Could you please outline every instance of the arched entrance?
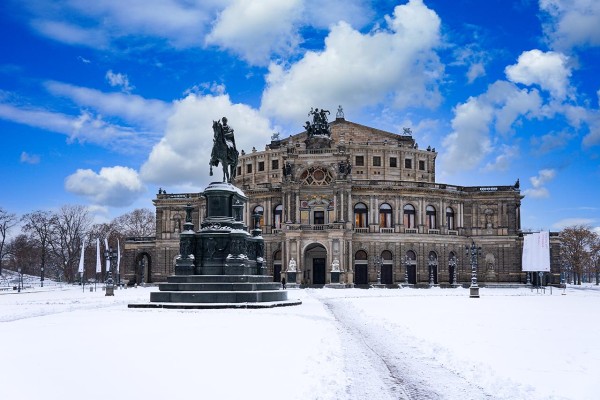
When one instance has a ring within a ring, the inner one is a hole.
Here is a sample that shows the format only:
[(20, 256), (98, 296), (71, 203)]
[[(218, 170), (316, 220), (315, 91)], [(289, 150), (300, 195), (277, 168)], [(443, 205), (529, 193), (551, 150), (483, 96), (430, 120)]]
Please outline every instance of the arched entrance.
[(355, 261), (354, 265), (355, 275), (355, 284), (360, 285), (364, 285), (368, 284), (368, 256), (366, 252), (362, 250), (360, 250), (355, 253)]
[(282, 252), (279, 250), (274, 253), (273, 258), (273, 282), (279, 282), (281, 281), (282, 261)]
[(407, 269), (408, 277), (408, 283), (411, 284), (416, 284), (417, 280), (416, 273), (416, 265), (417, 261), (415, 252), (411, 250), (410, 250), (406, 252), (406, 257), (405, 268)]
[(307, 284), (322, 285), (326, 284), (326, 267), (327, 251), (325, 247), (318, 243), (313, 243), (306, 247), (304, 254), (304, 279)]
[(142, 252), (136, 257), (135, 274), (133, 278), (129, 283), (133, 284), (137, 284), (152, 283), (152, 267), (151, 256), (146, 252)]
[(392, 271), (393, 263), (392, 257), (393, 258), (391, 251), (386, 250), (381, 253), (382, 262), (381, 269), (381, 284), (393, 284), (393, 275)]

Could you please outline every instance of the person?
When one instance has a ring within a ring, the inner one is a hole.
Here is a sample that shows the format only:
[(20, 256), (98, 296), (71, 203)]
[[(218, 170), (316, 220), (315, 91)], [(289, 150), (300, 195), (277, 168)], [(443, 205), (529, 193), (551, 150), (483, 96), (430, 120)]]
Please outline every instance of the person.
[(284, 289), (285, 291), (286, 287), (286, 281), (285, 277), (282, 277), (281, 284), (282, 282), (282, 289)]

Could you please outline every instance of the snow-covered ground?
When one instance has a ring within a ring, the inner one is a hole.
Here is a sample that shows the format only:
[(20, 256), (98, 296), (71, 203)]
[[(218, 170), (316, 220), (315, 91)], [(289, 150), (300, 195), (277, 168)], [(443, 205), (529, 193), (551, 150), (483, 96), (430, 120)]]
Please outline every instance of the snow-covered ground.
[(114, 298), (105, 296), (103, 291), (89, 292), (88, 287), (51, 285), (21, 291), (0, 291), (0, 398), (5, 399), (249, 399), (567, 399), (600, 399), (597, 381), (600, 374), (599, 320), (600, 289), (594, 286), (570, 287), (565, 290), (481, 289), (480, 299), (470, 299), (467, 289), (331, 289), (289, 290), (289, 296), (304, 301), (300, 306), (269, 309), (200, 310), (128, 309), (127, 303), (148, 302), (152, 288), (116, 289)]

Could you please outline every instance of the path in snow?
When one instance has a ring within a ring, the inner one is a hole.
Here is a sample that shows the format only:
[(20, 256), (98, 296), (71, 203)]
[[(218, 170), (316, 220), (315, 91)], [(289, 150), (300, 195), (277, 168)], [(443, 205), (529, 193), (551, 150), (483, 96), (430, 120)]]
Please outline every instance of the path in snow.
[(345, 345), (344, 352), (346, 372), (350, 383), (346, 390), (349, 399), (448, 399), (475, 400), (496, 398), (479, 387), (441, 365), (434, 359), (429, 359), (418, 354), (417, 349), (411, 346), (410, 340), (392, 329), (383, 325), (374, 323), (372, 319), (363, 317), (347, 300), (323, 297), (313, 291), (313, 296), (322, 302), (333, 315), (338, 324), (342, 340)]

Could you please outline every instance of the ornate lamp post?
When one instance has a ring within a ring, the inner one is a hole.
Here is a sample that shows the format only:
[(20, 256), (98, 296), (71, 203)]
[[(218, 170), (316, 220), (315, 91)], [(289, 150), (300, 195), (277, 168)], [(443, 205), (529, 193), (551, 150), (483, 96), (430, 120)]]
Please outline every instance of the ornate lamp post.
[(41, 287), (45, 286), (44, 285), (44, 268), (42, 265), (41, 270)]
[(18, 292), (22, 291), (21, 290), (21, 286), (22, 278), (21, 269), (19, 266), (18, 271)]
[(112, 248), (108, 248), (104, 253), (106, 261), (109, 266), (108, 275), (106, 282), (106, 291), (105, 296), (114, 296), (114, 283), (112, 275), (113, 263), (117, 258), (117, 254)]
[(376, 267), (377, 279), (377, 285), (381, 285), (381, 268), (383, 261), (381, 257), (382, 256), (374, 256), (374, 263)]
[(433, 271), (435, 260), (433, 254), (430, 254), (428, 264), (430, 274), (429, 275), (429, 282), (430, 286), (434, 286), (435, 284), (434, 276)]
[(140, 274), (140, 285), (144, 285), (144, 272), (145, 267), (144, 258), (142, 257), (139, 262)]
[(404, 276), (405, 280), (405, 285), (409, 285), (408, 272), (408, 258), (406, 255), (402, 257), (402, 263), (404, 267), (404, 272), (405, 272)]
[(458, 260), (454, 254), (450, 259), (449, 262), (449, 266), (453, 268), (453, 285), (458, 285), (457, 274), (457, 262)]
[(471, 267), (472, 271), (470, 291), (470, 298), (479, 298), (479, 288), (477, 282), (477, 277), (478, 257), (481, 253), (481, 247), (477, 247), (473, 240), (471, 246), (466, 246), (466, 256), (470, 258)]

